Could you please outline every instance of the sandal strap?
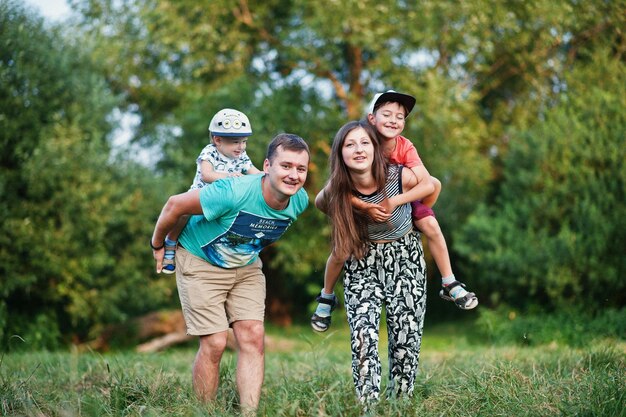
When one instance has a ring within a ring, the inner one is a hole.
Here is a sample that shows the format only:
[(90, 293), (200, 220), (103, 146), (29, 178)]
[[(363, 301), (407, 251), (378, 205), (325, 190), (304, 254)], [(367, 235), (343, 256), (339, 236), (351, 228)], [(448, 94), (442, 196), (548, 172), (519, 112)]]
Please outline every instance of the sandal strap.
[(326, 304), (332, 306), (336, 305), (337, 301), (336, 295), (335, 297), (334, 294), (332, 299), (328, 299), (323, 297), (320, 295), (319, 294), (316, 298), (316, 301), (320, 303)]
[(474, 299), (477, 299), (475, 293), (469, 292), (468, 293), (461, 297), (456, 298), (454, 301), (456, 304), (464, 306), (469, 302)]
[(317, 315), (318, 314), (313, 314), (311, 321), (316, 323), (325, 325), (327, 328), (331, 323), (331, 316), (325, 316), (325, 317)]
[(322, 304), (326, 304), (330, 306), (330, 311), (333, 312), (336, 308), (338, 304), (338, 300), (334, 293), (332, 299), (328, 299), (321, 296), (321, 294), (316, 297), (316, 301)]
[(459, 281), (456, 280), (447, 285), (443, 285), (442, 288), (445, 294), (449, 296), (452, 289), (458, 286), (460, 286), (463, 288), (467, 287), (466, 286), (465, 284)]
[(467, 292), (464, 296), (460, 297), (459, 297), (455, 300), (459, 300), (468, 301), (472, 299), (472, 298), (476, 298), (476, 297), (475, 293), (471, 292)]

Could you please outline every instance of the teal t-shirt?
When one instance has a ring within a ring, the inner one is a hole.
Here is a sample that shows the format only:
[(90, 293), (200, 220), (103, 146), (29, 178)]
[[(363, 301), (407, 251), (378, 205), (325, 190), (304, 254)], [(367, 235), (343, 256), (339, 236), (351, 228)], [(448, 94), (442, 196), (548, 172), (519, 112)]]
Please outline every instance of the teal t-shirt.
[(276, 210), (268, 206), (263, 197), (261, 185), (263, 174), (227, 178), (219, 180), (202, 188), (200, 192), (200, 201), (204, 214), (191, 216), (179, 239), (180, 242), (186, 250), (216, 266), (224, 268), (235, 268), (247, 265), (255, 261), (262, 249), (280, 238), (291, 224), (308, 207), (308, 197), (305, 190), (301, 189), (291, 198), (287, 207), (282, 210)]

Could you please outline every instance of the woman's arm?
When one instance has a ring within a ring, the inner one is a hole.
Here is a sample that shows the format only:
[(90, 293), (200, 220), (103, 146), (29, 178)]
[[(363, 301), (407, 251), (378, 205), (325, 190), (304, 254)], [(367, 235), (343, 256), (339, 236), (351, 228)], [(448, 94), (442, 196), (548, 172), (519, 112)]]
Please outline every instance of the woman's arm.
[[(367, 213), (375, 222), (385, 222), (390, 216), (391, 211), (387, 211), (382, 205), (364, 202), (355, 196), (351, 196), (351, 202), (352, 206)], [(327, 210), (327, 204), (325, 192), (327, 184), (317, 195), (315, 199), (315, 206), (321, 211), (328, 215)]]
[(383, 222), (388, 220), (391, 215), (391, 211), (389, 211), (382, 205), (373, 203), (369, 203), (362, 200), (355, 196), (351, 196), (351, 203), (353, 207), (366, 213), (370, 218), (376, 222)]
[(327, 185), (316, 195), (315, 202), (315, 204), (316, 208), (317, 208), (325, 214), (328, 215), (327, 209), (327, 204), (325, 192)]

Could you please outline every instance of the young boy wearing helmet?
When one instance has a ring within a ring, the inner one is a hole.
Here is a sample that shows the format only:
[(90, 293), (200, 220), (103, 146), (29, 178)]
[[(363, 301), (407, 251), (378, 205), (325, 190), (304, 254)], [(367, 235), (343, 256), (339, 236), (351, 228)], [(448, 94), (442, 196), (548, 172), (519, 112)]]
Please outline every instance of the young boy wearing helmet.
[[(234, 109), (224, 108), (216, 113), (212, 119), (208, 128), (212, 142), (204, 147), (196, 161), (197, 165), (196, 174), (190, 189), (198, 189), (222, 178), (231, 177), (236, 177), (248, 174), (258, 174), (262, 172), (255, 167), (246, 152), (247, 139), (252, 133), (250, 121), (244, 113)], [(162, 272), (168, 274), (173, 274), (175, 270), (175, 254), (178, 237), (188, 220), (188, 216), (183, 216), (168, 234), (165, 241), (165, 253)]]

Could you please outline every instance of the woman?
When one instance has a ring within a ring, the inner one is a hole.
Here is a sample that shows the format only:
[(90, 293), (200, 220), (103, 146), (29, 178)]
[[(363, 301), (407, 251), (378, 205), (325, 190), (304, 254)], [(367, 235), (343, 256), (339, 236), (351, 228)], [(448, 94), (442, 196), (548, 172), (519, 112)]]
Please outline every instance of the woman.
[[(316, 206), (330, 217), (333, 225), (331, 239), (334, 253), (342, 259), (346, 259), (344, 282), (345, 305), (351, 334), (352, 368), (357, 395), (360, 401), (366, 403), (378, 400), (380, 395), (381, 365), (378, 350), (380, 314), (383, 302), (386, 309), (390, 371), (389, 380), (389, 395), (412, 394), (418, 365), (426, 298), (425, 262), (419, 235), (412, 227), (411, 206), (402, 192), (415, 186), (432, 188), (432, 184), (419, 184), (413, 172), (398, 165), (387, 165), (371, 126), (365, 121), (352, 121), (343, 126), (335, 136), (330, 156), (331, 174), (327, 186), (316, 196)], [(356, 208), (350, 201), (354, 196), (365, 202), (384, 205), (392, 214), (386, 223), (376, 223)]]

